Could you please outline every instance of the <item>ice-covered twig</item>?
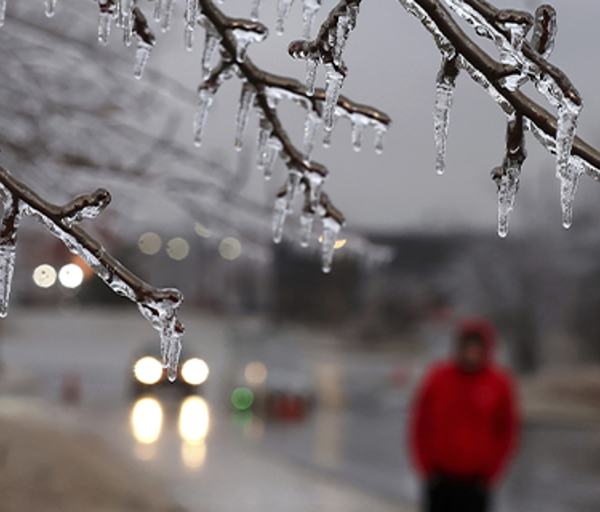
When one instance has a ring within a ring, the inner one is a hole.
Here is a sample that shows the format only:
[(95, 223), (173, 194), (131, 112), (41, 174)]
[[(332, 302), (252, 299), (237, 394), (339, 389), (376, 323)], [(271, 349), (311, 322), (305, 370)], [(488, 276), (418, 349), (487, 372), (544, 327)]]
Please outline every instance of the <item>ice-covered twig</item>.
[[(561, 203), (563, 207), (563, 223), (566, 227), (570, 222), (570, 206), (578, 177), (583, 170), (593, 177), (597, 176), (600, 168), (600, 153), (574, 134), (582, 102), (578, 92), (565, 74), (547, 60), (554, 46), (556, 30), (556, 14), (551, 6), (545, 5), (538, 8), (534, 17), (523, 11), (500, 9), (483, 0), (399, 0), (406, 10), (418, 18), (434, 38), (444, 58), (456, 56), (459, 67), (465, 69), (472, 79), (484, 87), (505, 112), (523, 119), (523, 125), (531, 130), (547, 149), (557, 155), (557, 174), (561, 180)], [(469, 37), (452, 16), (451, 11), (473, 26), (477, 35), (495, 41), (501, 57), (496, 59)], [(519, 88), (529, 80), (557, 111), (558, 116), (554, 116)], [(530, 42), (524, 37), (533, 25), (533, 35)]]
[[(251, 33), (261, 33), (261, 25), (253, 21), (228, 18), (211, 0), (198, 0), (205, 26), (211, 31), (211, 37), (220, 40), (222, 56), (221, 62), (200, 87), (201, 94), (210, 94), (209, 103), (216, 90), (221, 76), (226, 68), (234, 68), (244, 83), (244, 92), (241, 96), (237, 127), (236, 146), (240, 146), (249, 105), (253, 103), (260, 120), (258, 139), (258, 166), (269, 178), (276, 155), (281, 155), (288, 168), (288, 180), (276, 200), (273, 221), (273, 237), (276, 242), (281, 240), (284, 222), (291, 209), (296, 192), (300, 189), (305, 193), (306, 200), (303, 215), (304, 229), (301, 243), (305, 246), (312, 231), (312, 222), (316, 216), (322, 218), (324, 229), (330, 234), (339, 231), (344, 222), (344, 217), (332, 204), (330, 200), (321, 190), (328, 173), (325, 167), (310, 160), (309, 150), (312, 141), (305, 140), (303, 151), (297, 149), (287, 134), (277, 114), (276, 105), (280, 98), (287, 97), (303, 105), (313, 120), (323, 118), (328, 98), (331, 104), (331, 90), (321, 89), (310, 91), (298, 81), (268, 73), (254, 65), (248, 57), (239, 58), (240, 31)], [(333, 119), (338, 112), (366, 125), (371, 124), (376, 127), (380, 140), (383, 132), (392, 120), (380, 111), (355, 103), (342, 96), (338, 92), (329, 115)], [(336, 37), (347, 40), (347, 23)], [(324, 270), (328, 271), (330, 264), (329, 256), (324, 257)], [(341, 69), (341, 52), (337, 64), (332, 65), (332, 69)], [(316, 131), (312, 125), (309, 135), (313, 136)], [(357, 6), (359, 2), (352, 0), (348, 3)], [(332, 227), (335, 222), (338, 226), (337, 231)], [(330, 62), (334, 62), (333, 52)], [(201, 100), (201, 106), (207, 101)]]
[(168, 370), (169, 380), (175, 380), (177, 373), (178, 360), (184, 328), (177, 316), (178, 309), (183, 300), (183, 295), (177, 289), (167, 288), (156, 288), (141, 280), (109, 254), (102, 245), (89, 235), (78, 223), (85, 218), (94, 218), (110, 203), (110, 194), (101, 188), (92, 194), (80, 196), (62, 207), (49, 203), (27, 186), (12, 176), (4, 167), (0, 165), (0, 195), (3, 204), (2, 229), (0, 233), (0, 316), (6, 316), (10, 286), (14, 265), (18, 225), (21, 217), (27, 215), (37, 219), (73, 253), (81, 257), (92, 269), (112, 290), (136, 303), (143, 316), (148, 319), (161, 336), (161, 349), (164, 367)]

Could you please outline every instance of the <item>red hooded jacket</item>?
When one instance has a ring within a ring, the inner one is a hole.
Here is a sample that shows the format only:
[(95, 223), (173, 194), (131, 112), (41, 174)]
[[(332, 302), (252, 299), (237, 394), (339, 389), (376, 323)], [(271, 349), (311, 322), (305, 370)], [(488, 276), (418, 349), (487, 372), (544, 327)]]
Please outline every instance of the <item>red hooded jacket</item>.
[(434, 366), (426, 377), (416, 397), (413, 407), (409, 432), (411, 453), (419, 473), (426, 479), (436, 474), (443, 474), (458, 478), (479, 479), (489, 486), (496, 482), (514, 449), (519, 428), (516, 400), (510, 375), (492, 362), (495, 340), (495, 330), (489, 323), (482, 320), (470, 320), (463, 323), (459, 332), (459, 339), (470, 334), (477, 334), (483, 338), (488, 357), (486, 367), (474, 373), (465, 372), (455, 361), (442, 362)]

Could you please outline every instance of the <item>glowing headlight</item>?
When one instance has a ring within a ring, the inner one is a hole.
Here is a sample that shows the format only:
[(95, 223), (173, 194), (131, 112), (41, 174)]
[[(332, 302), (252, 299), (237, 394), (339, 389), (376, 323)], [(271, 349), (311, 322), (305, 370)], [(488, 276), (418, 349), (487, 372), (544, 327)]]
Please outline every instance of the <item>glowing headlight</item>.
[(185, 382), (191, 385), (199, 385), (205, 382), (209, 374), (209, 369), (207, 364), (201, 359), (197, 358), (193, 358), (186, 361), (181, 368), (181, 375)]
[(134, 367), (134, 375), (142, 384), (151, 385), (156, 383), (161, 379), (163, 371), (161, 363), (156, 359), (150, 356), (146, 356), (137, 361)]

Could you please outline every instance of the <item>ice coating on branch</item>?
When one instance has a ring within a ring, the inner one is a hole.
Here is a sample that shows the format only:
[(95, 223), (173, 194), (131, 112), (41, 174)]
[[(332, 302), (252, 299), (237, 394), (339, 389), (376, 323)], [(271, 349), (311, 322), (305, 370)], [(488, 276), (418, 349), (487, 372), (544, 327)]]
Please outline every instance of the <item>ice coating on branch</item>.
[(322, 219), (323, 228), (322, 253), (322, 271), (325, 273), (330, 273), (332, 267), (333, 255), (335, 250), (335, 246), (341, 226), (334, 218), (327, 216)]
[(317, 132), (321, 123), (321, 119), (318, 113), (312, 110), (309, 110), (306, 117), (304, 125), (303, 152), (303, 158), (306, 162), (310, 161), (311, 155), (313, 150)]
[(455, 83), (459, 70), (455, 59), (444, 59), (436, 80), (436, 98), (434, 110), (434, 131), (436, 151), (436, 170), (439, 176), (445, 172), (446, 166), (446, 161), (447, 143), (449, 122), (455, 87)]
[(287, 202), (286, 196), (284, 195), (277, 198), (275, 202), (273, 216), (272, 224), (273, 236), (273, 241), (277, 244), (281, 242), (283, 234), (283, 229), (288, 211)]
[(327, 71), (326, 80), (326, 97), (323, 117), (324, 127), (326, 131), (332, 131), (334, 124), (334, 114), (344, 79), (344, 75), (338, 71), (333, 65), (328, 64), (326, 67)]
[(308, 247), (310, 240), (313, 228), (315, 215), (312, 211), (303, 211), (300, 218), (299, 238), (301, 247)]
[(202, 133), (205, 126), (208, 115), (208, 112), (214, 100), (214, 96), (217, 89), (212, 86), (208, 85), (206, 86), (201, 86), (199, 92), (198, 107), (194, 119), (194, 143), (196, 147), (200, 147), (202, 140)]
[(262, 0), (253, 0), (253, 4), (251, 14), (251, 19), (254, 21), (258, 20), (259, 16), (260, 7)]
[(210, 63), (215, 50), (221, 41), (221, 36), (210, 20), (206, 16), (200, 15), (199, 22), (205, 31), (205, 43), (201, 60), (201, 64), (203, 79), (206, 80), (210, 74)]
[(242, 88), (236, 120), (236, 133), (235, 146), (237, 150), (241, 150), (243, 143), (243, 137), (249, 115), (250, 108), (253, 103), (256, 96), (256, 91), (253, 85), (249, 82), (245, 82)]
[(6, 12), (6, 6), (7, 0), (0, 0), (0, 26), (1, 28), (4, 24)]
[(45, 13), (48, 18), (53, 17), (55, 13), (57, 0), (45, 0)]
[(170, 30), (172, 16), (176, 1), (177, 0), (161, 0), (162, 8), (161, 16), (160, 20), (161, 28), (163, 32)]
[(185, 20), (184, 35), (184, 40), (185, 46), (188, 51), (191, 51), (193, 47), (194, 35), (196, 25), (198, 17), (198, 0), (186, 0)]
[(231, 33), (236, 42), (236, 60), (240, 63), (245, 61), (247, 49), (250, 43), (263, 41), (268, 36), (268, 30), (261, 24), (256, 23), (250, 26), (232, 29)]
[(277, 11), (276, 31), (278, 35), (282, 35), (284, 32), (284, 25), (293, 4), (294, 0), (278, 0)]
[(547, 5), (543, 5), (537, 8), (535, 16), (534, 32), (531, 41), (531, 45), (544, 59), (548, 59), (554, 48), (557, 30), (556, 12), (552, 6)]
[(314, 21), (317, 14), (321, 7), (322, 0), (303, 0), (303, 39), (309, 39)]

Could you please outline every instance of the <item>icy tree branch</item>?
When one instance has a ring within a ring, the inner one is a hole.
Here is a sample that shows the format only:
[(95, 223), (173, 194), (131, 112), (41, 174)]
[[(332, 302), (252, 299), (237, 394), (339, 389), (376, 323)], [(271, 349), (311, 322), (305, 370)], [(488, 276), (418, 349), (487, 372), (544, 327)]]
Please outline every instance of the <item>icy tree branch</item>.
[[(522, 140), (521, 131), (530, 129), (544, 146), (557, 157), (557, 175), (561, 181), (561, 203), (563, 211), (563, 226), (570, 227), (572, 215), (572, 203), (580, 175), (585, 172), (596, 180), (600, 179), (600, 152), (575, 135), (578, 116), (582, 106), (581, 97), (566, 75), (559, 69), (547, 61), (554, 46), (556, 30), (556, 13), (550, 5), (543, 5), (537, 9), (535, 17), (526, 12), (500, 9), (483, 0), (399, 0), (406, 10), (417, 17), (431, 34), (445, 59), (456, 59), (459, 68), (464, 69), (472, 79), (484, 87), (509, 117), (509, 131), (506, 141)], [(517, 154), (509, 157), (510, 148), (503, 166), (492, 173), (499, 187), (499, 235), (506, 236), (508, 217), (518, 185), (518, 176), (524, 155), (524, 142), (513, 147)], [(465, 33), (452, 16), (451, 11), (474, 27), (476, 35), (495, 41), (501, 58), (497, 61)], [(529, 80), (557, 111), (556, 117), (518, 88)], [(439, 146), (445, 151), (445, 139), (439, 141), (436, 124), (436, 137)], [(524, 37), (533, 25), (534, 31), (530, 42)]]
[(132, 273), (107, 252), (102, 245), (77, 224), (84, 219), (93, 219), (110, 203), (111, 197), (108, 191), (100, 189), (91, 194), (80, 196), (62, 207), (50, 203), (10, 174), (4, 167), (0, 166), (0, 195), (3, 205), (2, 221), (0, 235), (0, 316), (6, 316), (15, 261), (18, 225), (23, 216), (30, 216), (37, 219), (73, 253), (81, 257), (112, 290), (136, 303), (142, 314), (160, 334), (163, 365), (167, 368), (170, 380), (176, 379), (179, 354), (184, 328), (177, 316), (178, 309), (183, 300), (183, 295), (178, 290), (169, 288), (156, 288), (146, 283)]

